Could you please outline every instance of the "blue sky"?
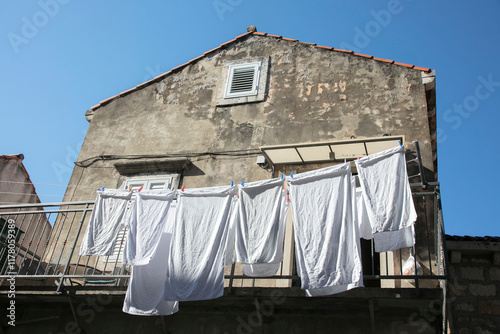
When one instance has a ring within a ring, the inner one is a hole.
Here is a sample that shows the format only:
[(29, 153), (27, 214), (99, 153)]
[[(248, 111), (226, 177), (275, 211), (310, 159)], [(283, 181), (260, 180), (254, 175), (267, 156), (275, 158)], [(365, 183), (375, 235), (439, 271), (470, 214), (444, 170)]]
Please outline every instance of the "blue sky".
[(0, 139), (0, 154), (24, 153), (26, 167), (44, 203), (61, 201), (65, 187), (47, 186), (42, 184), (66, 185), (88, 126), (84, 112), (100, 101), (133, 87), (189, 60), (245, 32), (248, 25), (256, 25), (259, 31), (332, 47), (353, 49), (358, 52), (430, 68), (437, 72), (437, 116), (439, 132), (438, 159), (446, 232), (459, 235), (500, 235), (498, 220), (496, 189), (500, 188), (500, 180), (496, 175), (500, 161), (500, 109), (500, 1), (413, 1), (409, 0), (371, 1), (325, 1), (313, 2), (295, 1), (225, 0), (183, 1), (153, 0), (147, 1), (42, 0), (29, 2), (3, 1), (0, 5)]

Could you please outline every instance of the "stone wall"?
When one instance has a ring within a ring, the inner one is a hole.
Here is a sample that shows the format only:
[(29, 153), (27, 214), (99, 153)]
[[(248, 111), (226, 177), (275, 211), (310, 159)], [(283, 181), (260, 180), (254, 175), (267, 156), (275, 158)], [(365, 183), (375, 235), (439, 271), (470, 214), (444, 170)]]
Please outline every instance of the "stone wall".
[(466, 334), (478, 333), (491, 334), (500, 332), (500, 238), (447, 237), (447, 246), (450, 256), (450, 278), (448, 282), (448, 314), (451, 333)]

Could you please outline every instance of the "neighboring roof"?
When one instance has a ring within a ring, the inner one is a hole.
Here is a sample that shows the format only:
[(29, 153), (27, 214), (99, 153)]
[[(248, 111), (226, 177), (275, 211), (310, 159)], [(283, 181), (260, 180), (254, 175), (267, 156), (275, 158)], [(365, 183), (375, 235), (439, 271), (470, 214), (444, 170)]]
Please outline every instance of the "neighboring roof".
[(462, 241), (481, 242), (500, 242), (500, 237), (494, 236), (466, 236), (446, 235), (446, 240), (449, 241)]
[(24, 155), (22, 154), (14, 154), (12, 155), (0, 155), (0, 159), (7, 160), (24, 160)]
[(491, 258), (495, 264), (500, 264), (500, 237), (494, 236), (454, 236), (446, 235), (446, 246), (447, 250), (452, 252), (451, 263), (459, 263), (461, 256), (456, 254), (454, 260), (453, 256), (453, 252), (457, 252), (469, 254), (482, 255), (490, 256), (490, 254), (495, 255)]
[(26, 182), (27, 182), (31, 185), (33, 193), (35, 195), (35, 202), (37, 203), (41, 203), (41, 201), (38, 195), (37, 194), (36, 189), (32, 182), (28, 173), (22, 161), (24, 160), (24, 155), (22, 154), (13, 154), (11, 155), (0, 155), (0, 160), (17, 160), (17, 164), (24, 174), (26, 178)]
[(419, 67), (414, 65), (398, 62), (391, 60), (358, 53), (353, 51), (318, 45), (313, 43), (302, 42), (297, 40), (255, 31), (250, 31), (216, 47), (206, 52), (202, 55), (172, 69), (150, 80), (102, 101), (98, 104), (92, 107), (91, 110), (94, 111), (102, 106), (103, 106), (120, 97), (125, 96), (133, 92), (163, 79), (167, 76), (182, 69), (187, 66), (196, 62), (209, 54), (222, 49), (250, 35), (268, 37), (277, 38), (282, 40), (304, 44), (313, 46), (317, 48), (340, 52), (348, 53), (357, 56), (405, 67), (421, 71), (428, 73), (432, 70), (429, 68)]

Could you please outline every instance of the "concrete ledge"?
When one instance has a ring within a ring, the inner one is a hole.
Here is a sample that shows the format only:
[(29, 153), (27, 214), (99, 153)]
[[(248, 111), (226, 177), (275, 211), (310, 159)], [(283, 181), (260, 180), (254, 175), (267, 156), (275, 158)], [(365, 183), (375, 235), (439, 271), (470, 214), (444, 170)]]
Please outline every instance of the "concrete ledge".
[(190, 162), (188, 158), (181, 157), (183, 158), (174, 158), (152, 159), (139, 159), (130, 161), (122, 162), (118, 162), (113, 165), (121, 175), (132, 175), (142, 173), (167, 172), (177, 172), (181, 171), (189, 166)]

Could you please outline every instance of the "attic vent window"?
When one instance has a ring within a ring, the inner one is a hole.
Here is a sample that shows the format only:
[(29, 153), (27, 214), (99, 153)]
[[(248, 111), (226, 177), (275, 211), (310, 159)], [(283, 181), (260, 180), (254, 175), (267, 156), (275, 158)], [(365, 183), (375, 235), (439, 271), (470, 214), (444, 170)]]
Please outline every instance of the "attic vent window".
[(268, 56), (250, 58), (233, 60), (224, 60), (218, 76), (216, 106), (228, 106), (247, 103), (261, 102), (265, 100), (267, 84), (269, 80), (269, 71), (270, 57)]
[(260, 76), (261, 62), (255, 62), (253, 63), (242, 64), (236, 65), (231, 65), (229, 68), (228, 78), (226, 86), (225, 94), (224, 98), (231, 98), (245, 96), (250, 96), (257, 95), (258, 91), (259, 78)]

